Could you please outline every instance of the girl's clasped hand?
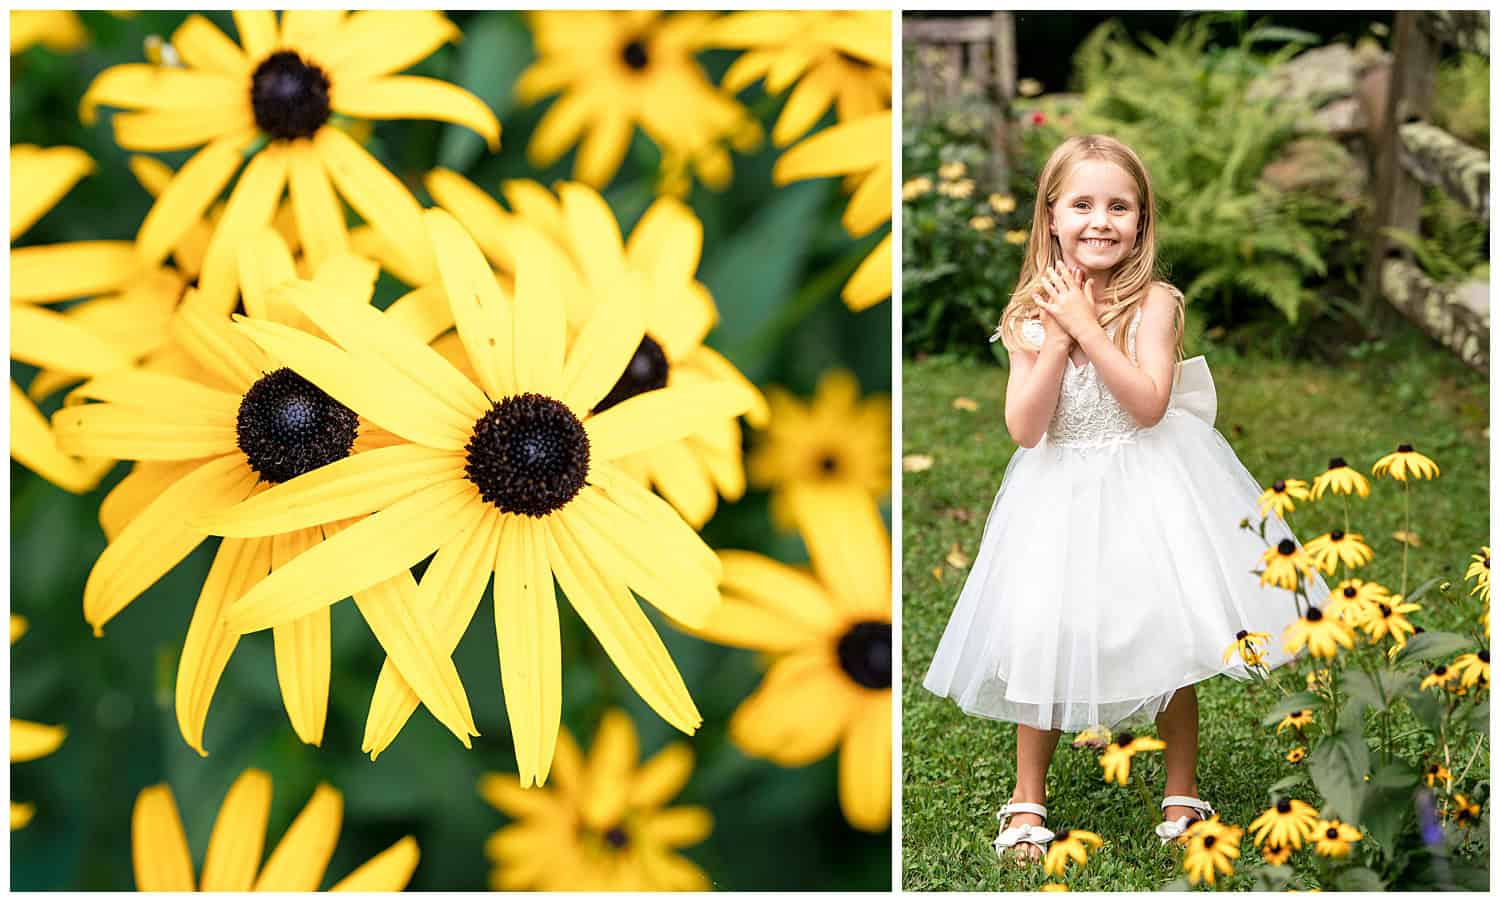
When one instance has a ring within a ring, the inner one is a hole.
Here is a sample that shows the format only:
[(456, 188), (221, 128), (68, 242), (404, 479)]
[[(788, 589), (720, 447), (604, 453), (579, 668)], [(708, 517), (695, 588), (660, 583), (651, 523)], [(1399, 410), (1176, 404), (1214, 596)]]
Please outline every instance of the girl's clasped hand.
[(1101, 328), (1098, 322), (1093, 291), (1093, 281), (1084, 277), (1081, 269), (1064, 265), (1060, 260), (1040, 275), (1042, 292), (1032, 297), (1041, 311), (1041, 319), (1050, 336), (1054, 326), (1059, 327), (1074, 341), (1081, 341), (1092, 330)]

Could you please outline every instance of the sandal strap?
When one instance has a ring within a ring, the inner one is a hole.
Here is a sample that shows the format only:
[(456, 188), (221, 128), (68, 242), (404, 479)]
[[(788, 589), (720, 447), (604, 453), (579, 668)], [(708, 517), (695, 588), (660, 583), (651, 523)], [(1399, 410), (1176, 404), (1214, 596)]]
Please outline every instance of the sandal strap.
[(1191, 807), (1205, 816), (1211, 816), (1217, 813), (1208, 803), (1193, 797), (1175, 795), (1165, 797), (1161, 804), (1162, 809), (1173, 806)]
[(1033, 844), (1045, 851), (1055, 835), (1052, 831), (1043, 826), (1029, 825), (1023, 825), (1006, 829), (1001, 832), (994, 842), (997, 851), (1012, 847), (1021, 843)]
[(1023, 813), (1037, 815), (1045, 819), (1047, 815), (1047, 810), (1043, 804), (1013, 801), (1005, 804), (997, 813), (997, 818), (1003, 820), (1012, 814)]

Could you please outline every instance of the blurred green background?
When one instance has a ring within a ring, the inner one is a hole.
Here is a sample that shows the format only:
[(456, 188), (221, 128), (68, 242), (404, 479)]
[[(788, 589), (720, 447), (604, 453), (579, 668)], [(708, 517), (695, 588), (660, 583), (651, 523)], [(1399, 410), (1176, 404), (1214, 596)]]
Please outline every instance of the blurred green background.
[[(123, 465), (87, 496), (71, 496), (11, 463), (11, 610), (30, 620), (30, 631), (12, 649), (12, 715), (68, 727), (67, 742), (52, 756), (11, 767), (12, 798), (37, 804), (33, 822), (11, 836), (11, 889), (131, 889), (130, 812), (143, 787), (167, 781), (177, 799), (195, 861), (200, 865), (212, 824), (229, 783), (247, 766), (266, 769), (275, 782), (268, 850), (322, 780), (344, 793), (344, 824), (325, 886), (406, 834), (416, 835), (422, 857), (409, 889), (482, 889), (488, 887), (483, 842), (507, 820), (480, 800), (475, 787), (481, 772), (516, 770), (500, 689), (489, 592), (455, 656), (481, 735), (468, 752), (423, 710), (375, 764), (359, 751), (364, 718), (383, 655), (350, 603), (333, 606), (333, 682), (323, 748), (301, 745), (287, 722), (277, 688), (269, 632), (245, 636), (225, 672), (206, 725), (207, 758), (200, 758), (180, 739), (171, 707), (176, 658), (217, 541), (209, 540), (93, 638), (81, 615), (82, 588), (104, 541), (96, 516), (99, 501), (127, 470)], [(808, 395), (826, 368), (851, 368), (865, 392), (890, 392), (891, 322), (887, 303), (855, 316), (838, 299), (839, 288), (881, 233), (853, 242), (839, 223), (845, 202), (835, 178), (774, 187), (770, 175), (777, 153), (769, 144), (756, 154), (734, 156), (735, 182), (722, 194), (695, 187), (688, 201), (705, 226), (700, 275), (719, 305), (722, 320), (708, 340), (754, 381)], [(726, 649), (679, 634), (652, 614), (705, 719), (693, 742), (698, 766), (678, 802), (707, 805), (716, 819), (712, 837), (686, 852), (721, 889), (886, 889), (891, 885), (890, 834), (864, 835), (847, 826), (838, 808), (836, 756), (794, 771), (745, 757), (726, 740), (728, 717), (760, 680), (764, 663), (751, 653)], [(78, 102), (93, 76), (110, 65), (142, 61), (146, 35), (169, 37), (186, 12), (140, 12), (128, 18), (84, 11), (89, 46), (65, 56), (37, 46), (11, 58), (11, 142), (82, 147), (99, 165), (16, 244), (131, 238), (151, 204), (112, 138), (106, 113), (92, 129), (78, 123)], [(510, 96), (514, 80), (533, 58), (530, 34), (520, 13), (495, 11), (451, 16), (465, 36), (408, 71), (456, 82), (485, 99), (503, 123), (502, 151), (489, 156), (479, 137), (455, 126), (419, 121), (381, 122), (370, 149), (429, 206), (419, 180), (430, 167), (449, 166), (495, 194), (501, 179), (526, 177), (549, 184), (569, 176), (572, 154), (542, 173), (528, 166), (524, 145), (548, 103), (521, 109)], [(623, 704), (639, 729), (643, 758), (678, 736), (629, 689), (570, 607), (561, 602), (564, 657), (564, 723), (586, 747), (604, 708)], [(772, 533), (762, 492), (724, 505), (703, 532), (712, 547), (752, 549), (792, 563), (807, 560), (798, 538)], [(658, 153), (638, 134), (627, 161), (605, 193), (626, 234), (652, 199)], [(765, 96), (756, 85), (741, 95), (769, 132), (783, 98)], [(734, 58), (728, 51), (700, 56), (715, 81)], [(402, 285), (383, 275), (376, 302), (383, 306), (403, 292)], [(12, 362), (12, 378), (25, 387), (35, 371)], [(206, 14), (227, 34), (235, 34), (228, 12)], [(188, 153), (161, 155), (176, 168)]]

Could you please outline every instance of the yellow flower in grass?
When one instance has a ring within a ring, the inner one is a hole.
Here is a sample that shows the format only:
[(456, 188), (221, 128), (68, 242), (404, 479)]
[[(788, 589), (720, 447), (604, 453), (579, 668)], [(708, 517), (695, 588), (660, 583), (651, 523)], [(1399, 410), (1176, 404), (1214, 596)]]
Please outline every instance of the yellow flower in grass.
[(1327, 490), (1337, 494), (1357, 494), (1361, 497), (1369, 497), (1369, 482), (1362, 474), (1350, 467), (1342, 457), (1335, 457), (1330, 459), (1328, 470), (1314, 478), (1310, 493), (1311, 500), (1318, 501)]
[[(786, 151), (775, 164), (772, 177), (778, 186), (799, 180), (839, 175), (848, 176), (855, 186), (842, 220), (845, 229), (853, 238), (861, 238), (889, 222), (892, 216), (893, 157), (890, 137), (893, 124), (892, 110), (884, 109), (825, 129)], [(859, 266), (844, 287), (842, 297), (850, 310), (861, 311), (890, 296), (892, 281), (892, 235), (888, 232)]]
[(1166, 745), (1163, 741), (1149, 737), (1136, 737), (1126, 731), (1114, 736), (1099, 761), (1104, 771), (1104, 779), (1106, 783), (1115, 782), (1122, 786), (1126, 785), (1129, 778), (1131, 762), (1134, 755), (1141, 752), (1165, 749)]
[(1490, 657), (1487, 648), (1475, 653), (1468, 653), (1461, 656), (1453, 662), (1453, 669), (1459, 674), (1461, 686), (1466, 687), (1478, 685), (1482, 688), (1487, 687), (1490, 679)]
[(1307, 542), (1303, 549), (1318, 568), (1329, 574), (1333, 573), (1339, 563), (1343, 563), (1346, 568), (1353, 568), (1362, 566), (1371, 560), (1373, 553), (1369, 546), (1364, 543), (1362, 535), (1336, 530), (1320, 536)]
[(1295, 590), (1298, 584), (1300, 574), (1310, 580), (1318, 568), (1311, 557), (1291, 539), (1283, 539), (1275, 546), (1270, 547), (1262, 554), (1261, 561), (1263, 568), (1260, 578), (1260, 585), (1273, 585), (1290, 590)]
[[(61, 409), (52, 421), (64, 449), (140, 462), (101, 503), (100, 520), (109, 543), (90, 571), (83, 597), (84, 616), (96, 633), (211, 534), (200, 521), (272, 485), (398, 440), (289, 369), (281, 367), (222, 318), (195, 305), (190, 297), (171, 325), (174, 339), (196, 365), (187, 376), (128, 369), (93, 378), (72, 393), (81, 403)], [(226, 608), (259, 579), (340, 530), (342, 517), (332, 517), (221, 542), (197, 601), (178, 664), (175, 707), (183, 740), (204, 755), (203, 729), (212, 698), (239, 636), (222, 621)], [(429, 649), (436, 643), (424, 621), (413, 616), (417, 588), (410, 575), (393, 573), (352, 588), (361, 614), (412, 686), (443, 723), (466, 743), (474, 728), (456, 671), (446, 656), (437, 659)], [(275, 625), (277, 675), (288, 716), (302, 741), (319, 745), (325, 725), (331, 673), (329, 610), (319, 606)], [(303, 315), (275, 298), (271, 288), (293, 279), (292, 261), (284, 245), (267, 228), (242, 248), (244, 309), (309, 341), (317, 339), (298, 328)], [(342, 253), (326, 260), (310, 290), (327, 306), (367, 304), (378, 271), (371, 262)]]
[(1307, 757), (1307, 749), (1303, 746), (1298, 746), (1288, 751), (1285, 758), (1289, 763), (1296, 764), (1301, 763)]
[(1351, 625), (1356, 625), (1362, 621), (1370, 610), (1382, 603), (1390, 603), (1390, 591), (1380, 584), (1372, 581), (1366, 581), (1356, 578), (1350, 578), (1342, 581), (1329, 593), (1322, 612), (1328, 617), (1337, 619)]
[(1318, 855), (1334, 858), (1343, 858), (1348, 856), (1352, 843), (1363, 839), (1363, 834), (1351, 825), (1345, 824), (1336, 819), (1320, 820), (1314, 825), (1312, 835), (1308, 840), (1315, 840), (1315, 850)]
[(1419, 686), (1419, 690), (1425, 690), (1430, 688), (1447, 689), (1449, 684), (1460, 675), (1456, 669), (1451, 669), (1446, 665), (1439, 664), (1422, 680)]
[(302, 247), (314, 270), (328, 257), (349, 248), (349, 238), (341, 199), (411, 258), (411, 266), (429, 273), (434, 265), (422, 235), (419, 204), (402, 182), (329, 118), (335, 114), (358, 119), (433, 119), (461, 124), (484, 136), (492, 150), (499, 147), (500, 126), (489, 108), (471, 93), (433, 78), (396, 75), (462, 35), (442, 13), (412, 10), (367, 10), (349, 14), (332, 10), (290, 10), (279, 18), (270, 10), (236, 10), (238, 46), (201, 15), (190, 16), (170, 38), (183, 67), (127, 64), (106, 68), (91, 84), (80, 106), (85, 125), (92, 123), (99, 105), (123, 109), (111, 120), (116, 140), (125, 149), (154, 152), (200, 147), (157, 198), (137, 233), (137, 252), (144, 263), (158, 264), (195, 225), (239, 171), (239, 175), (205, 252), (199, 284), (201, 302), (226, 314), (236, 301), (236, 250), (258, 228), (270, 222), (284, 190), (289, 191)]
[(1469, 594), (1479, 593), (1484, 602), (1489, 602), (1490, 592), (1490, 546), (1483, 546), (1480, 552), (1471, 556), (1471, 562), (1465, 574), (1465, 580), (1474, 579), (1476, 582)]
[(1428, 788), (1435, 788), (1437, 782), (1443, 782), (1446, 789), (1451, 787), (1452, 777), (1451, 773), (1441, 764), (1433, 763), (1424, 769), (1424, 778)]
[(805, 405), (783, 389), (772, 387), (767, 392), (771, 415), (767, 431), (754, 442), (747, 464), (751, 486), (772, 490), (770, 513), (775, 524), (784, 531), (794, 525), (788, 503), (789, 493), (802, 485), (823, 485), (861, 490), (877, 500), (890, 488), (890, 403), (885, 394), (861, 399), (856, 378), (846, 370), (829, 370), (822, 375), (811, 403)]
[(1289, 625), (1283, 633), (1284, 649), (1288, 654), (1295, 654), (1305, 647), (1315, 658), (1332, 659), (1337, 655), (1339, 646), (1349, 649), (1353, 649), (1354, 635), (1350, 627), (1338, 619), (1326, 616), (1317, 607), (1310, 607), (1307, 613)]
[[(273, 322), (241, 318), (238, 329), (310, 383), (399, 438), (397, 443), (292, 479), (208, 520), (217, 535), (258, 536), (371, 514), (273, 573), (224, 610), (223, 623), (234, 634), (278, 626), (321, 611), (350, 593), (398, 575), (436, 551), (416, 595), (433, 640), (426, 654), (446, 666), (494, 573), (501, 681), (523, 786), (546, 781), (561, 716), (561, 651), (553, 578), (629, 683), (668, 723), (690, 734), (702, 721), (681, 677), (632, 590), (683, 624), (701, 623), (718, 605), (719, 560), (675, 511), (612, 463), (616, 459), (681, 437), (743, 412), (753, 404), (752, 394), (728, 382), (661, 388), (592, 414), (643, 340), (642, 301), (623, 283), (613, 303), (601, 304), (569, 349), (557, 275), (568, 263), (542, 234), (522, 228), (514, 237), (517, 266), (513, 298), (502, 293), (484, 257), (457, 221), (444, 210), (423, 213), (455, 323), (476, 377), (472, 381), (399, 322), (367, 305), (368, 293), (331, 303), (315, 284), (284, 285), (278, 296), (334, 339), (334, 344)], [(408, 673), (399, 660), (382, 674), (368, 717), (364, 749), (376, 753), (392, 740), (417, 701), (397, 677)]]
[(1058, 878), (1064, 876), (1068, 862), (1073, 861), (1081, 867), (1085, 865), (1087, 860), (1087, 847), (1092, 846), (1096, 849), (1102, 846), (1103, 840), (1097, 834), (1083, 830), (1064, 830), (1057, 833), (1048, 848), (1044, 863), (1044, 872)]
[(720, 18), (710, 27), (708, 41), (711, 46), (745, 50), (725, 74), (720, 86), (735, 94), (763, 77), (768, 94), (782, 94), (796, 82), (771, 133), (774, 144), (781, 148), (800, 138), (834, 106), (839, 122), (857, 119), (890, 106), (892, 14), (885, 10), (739, 11)]
[(1318, 820), (1317, 809), (1299, 800), (1282, 798), (1250, 824), (1256, 843), (1274, 845), (1299, 850), (1304, 842), (1311, 839)]
[(967, 166), (961, 161), (951, 161), (941, 165), (938, 170), (938, 174), (941, 179), (946, 182), (956, 181), (963, 178), (967, 173)]
[(56, 53), (72, 53), (87, 44), (88, 33), (77, 13), (69, 10), (11, 10), (10, 15), (10, 52), (13, 56), (39, 43)]
[[(59, 726), (51, 726), (12, 718), (10, 722), (10, 761), (14, 763), (31, 761), (49, 755), (61, 745), (66, 736), (66, 728)], [(10, 829), (15, 830), (26, 826), (31, 820), (35, 811), (34, 804), (11, 801), (10, 806)], [(10, 641), (12, 645), (25, 633), (27, 626), (25, 619), (13, 613), (10, 617)]]
[(1291, 480), (1278, 480), (1262, 493), (1258, 500), (1258, 513), (1262, 518), (1270, 511), (1280, 518), (1287, 513), (1295, 510), (1294, 500), (1306, 500), (1309, 496), (1307, 484), (1304, 480), (1289, 479)]
[(1278, 734), (1289, 728), (1300, 730), (1313, 721), (1313, 711), (1309, 709), (1301, 709), (1290, 713), (1284, 717), (1277, 727)]
[[(972, 196), (976, 186), (972, 179), (962, 179), (957, 181), (945, 182), (939, 185), (938, 192), (944, 196), (956, 199), (966, 199)], [(954, 165), (963, 166), (959, 163)]]
[(902, 197), (904, 201), (912, 201), (924, 196), (932, 191), (933, 184), (929, 176), (918, 176), (903, 183), (902, 190)]
[(1403, 482), (1409, 479), (1432, 479), (1441, 474), (1437, 464), (1429, 458), (1414, 450), (1412, 445), (1403, 443), (1399, 445), (1396, 451), (1379, 459), (1372, 468), (1372, 474), (1376, 477), (1388, 475), (1392, 478)]
[(1467, 829), (1475, 825), (1479, 822), (1482, 812), (1481, 806), (1462, 794), (1455, 794), (1452, 799), (1453, 804), (1448, 813), (1456, 825)]
[(1196, 822), (1186, 831), (1187, 848), (1183, 860), (1183, 869), (1192, 885), (1203, 883), (1213, 885), (1217, 874), (1229, 876), (1234, 873), (1233, 861), (1239, 857), (1243, 828), (1225, 825), (1219, 823), (1219, 814)]
[[(236, 779), (223, 800), (210, 835), (200, 875), (195, 879), (191, 853), (174, 795), (166, 783), (147, 787), (136, 798), (131, 821), (131, 842), (136, 890), (149, 892), (202, 891), (206, 892), (243, 891), (317, 892), (334, 851), (343, 816), (342, 794), (321, 783), (263, 863), (262, 858), (272, 801), (272, 778), (262, 770), (248, 769)], [(362, 865), (328, 889), (333, 891), (396, 892), (406, 887), (421, 857), (415, 837), (406, 836)]]
[(527, 105), (561, 92), (536, 127), (527, 149), (528, 159), (537, 169), (549, 166), (577, 143), (573, 177), (598, 189), (606, 186), (619, 169), (637, 125), (663, 152), (692, 160), (699, 179), (712, 189), (723, 190), (732, 178), (732, 164), (725, 143), (747, 127), (748, 110), (708, 81), (694, 54), (703, 48), (714, 15), (703, 10), (668, 14), (655, 11), (590, 11), (548, 10), (528, 14), (538, 59), (516, 81), (515, 96)]
[[(561, 183), (556, 196), (535, 182), (508, 182), (504, 190), (516, 213), (506, 212), (493, 198), (455, 172), (439, 170), (429, 174), (425, 182), (434, 199), (460, 221), (499, 272), (504, 290), (512, 290), (514, 266), (510, 234), (525, 222), (541, 229), (565, 252), (568, 265), (559, 275), (571, 334), (576, 334), (627, 280), (637, 286), (646, 333), (609, 393), (593, 409), (597, 414), (642, 393), (661, 387), (688, 387), (719, 382), (734, 383), (756, 399), (746, 416), (752, 425), (764, 426), (770, 414), (764, 398), (734, 365), (704, 342), (719, 317), (712, 295), (696, 277), (702, 240), (702, 226), (690, 208), (673, 198), (659, 198), (638, 221), (628, 240), (623, 242), (613, 213), (597, 191), (578, 183)], [(614, 464), (645, 485), (653, 486), (696, 528), (701, 528), (715, 512), (719, 496), (733, 502), (744, 494), (745, 480), (740, 426), (732, 416), (691, 435), (616, 459)], [(449, 332), (436, 345), (452, 361), (467, 365), (458, 335)], [(451, 325), (451, 315), (439, 319), (440, 309), (430, 319), (433, 325)]]
[(479, 793), (490, 804), (510, 816), (513, 822), (490, 835), (484, 853), (493, 862), (489, 884), (495, 890), (587, 891), (707, 891), (711, 882), (700, 868), (675, 850), (700, 843), (712, 832), (711, 814), (701, 806), (666, 807), (688, 782), (693, 770), (693, 752), (687, 742), (673, 742), (637, 767), (638, 743), (634, 725), (622, 710), (612, 708), (604, 714), (586, 759), (565, 727), (559, 732), (549, 787), (525, 789), (517, 785), (514, 775), (489, 773), (480, 778)]
[(1236, 633), (1235, 640), (1225, 651), (1223, 657), (1224, 663), (1228, 663), (1233, 656), (1238, 655), (1247, 667), (1254, 667), (1262, 665), (1265, 659), (1263, 653), (1270, 640), (1270, 634), (1241, 630)]
[(1403, 596), (1398, 594), (1390, 597), (1388, 601), (1375, 604), (1365, 610), (1364, 616), (1357, 624), (1368, 636), (1372, 645), (1389, 635), (1393, 640), (1396, 648), (1404, 647), (1407, 637), (1416, 630), (1404, 615), (1422, 608), (1417, 604), (1405, 602)]
[(1284, 864), (1290, 857), (1293, 850), (1289, 848), (1269, 843), (1261, 848), (1260, 853), (1263, 861), (1267, 864), (1274, 866)]
[[(61, 301), (119, 291), (143, 273), (129, 241), (81, 241), (11, 249), (10, 259), (10, 356), (13, 361), (64, 374), (63, 383), (131, 365), (130, 354), (70, 315), (46, 306)], [(94, 163), (83, 151), (67, 147), (42, 149), (33, 145), (17, 145), (10, 148), (11, 204), (10, 235), (12, 244), (56, 204), (80, 179), (94, 170)], [(76, 494), (93, 489), (114, 464), (113, 458), (81, 460), (61, 450), (43, 414), (13, 380), (10, 389), (10, 452), (13, 459), (54, 484)], [(49, 392), (58, 386), (56, 377)]]
[(876, 505), (866, 493), (845, 487), (800, 487), (792, 492), (788, 505), (811, 556), (811, 573), (744, 551), (722, 551), (724, 604), (694, 634), (719, 643), (758, 650), (774, 656), (762, 684), (736, 710), (730, 724), (730, 738), (744, 751), (787, 768), (805, 766), (839, 748), (839, 800), (846, 819), (859, 830), (880, 831), (889, 826), (891, 801), (892, 657), (890, 542)]

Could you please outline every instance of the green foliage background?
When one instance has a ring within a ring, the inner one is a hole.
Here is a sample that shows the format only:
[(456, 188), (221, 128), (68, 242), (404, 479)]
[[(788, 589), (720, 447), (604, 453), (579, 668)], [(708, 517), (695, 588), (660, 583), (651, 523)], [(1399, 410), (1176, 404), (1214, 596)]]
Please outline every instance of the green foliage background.
[[(53, 756), (12, 767), (12, 798), (36, 803), (34, 822), (11, 835), (12, 889), (131, 889), (130, 812), (139, 789), (165, 780), (177, 798), (195, 861), (200, 865), (214, 817), (231, 782), (246, 766), (266, 769), (275, 782), (268, 850), (322, 780), (344, 793), (344, 825), (325, 885), (404, 835), (415, 834), (422, 856), (410, 889), (486, 889), (483, 841), (507, 819), (476, 796), (479, 774), (516, 769), (501, 698), (489, 592), (455, 656), (481, 735), (467, 752), (423, 710), (375, 764), (358, 751), (364, 717), (383, 656), (349, 603), (333, 607), (333, 695), (322, 749), (299, 743), (279, 701), (269, 632), (244, 637), (225, 674), (207, 723), (205, 759), (182, 743), (171, 709), (178, 651), (216, 543), (208, 541), (93, 638), (81, 615), (82, 586), (105, 541), (95, 518), (99, 501), (126, 471), (123, 466), (88, 496), (74, 497), (11, 463), (11, 609), (29, 619), (30, 631), (12, 649), (11, 708), (17, 717), (67, 726), (68, 739)], [(735, 183), (721, 195), (696, 187), (688, 201), (705, 226), (700, 275), (718, 302), (722, 320), (708, 340), (759, 385), (778, 383), (807, 396), (825, 368), (852, 368), (865, 392), (890, 392), (890, 307), (852, 315), (837, 297), (844, 281), (880, 234), (853, 242), (838, 223), (845, 201), (834, 178), (774, 187), (770, 174), (778, 152), (768, 145), (757, 154), (735, 156)], [(745, 757), (726, 739), (728, 716), (763, 676), (758, 656), (709, 644), (676, 632), (652, 614), (706, 721), (692, 741), (698, 766), (679, 803), (707, 804), (716, 819), (712, 837), (686, 852), (723, 889), (882, 889), (890, 887), (890, 834), (865, 835), (847, 826), (838, 808), (836, 755), (794, 771)], [(84, 11), (91, 44), (70, 56), (35, 47), (11, 59), (11, 142), (79, 146), (99, 165), (18, 243), (131, 238), (151, 204), (110, 135), (107, 114), (91, 129), (78, 124), (77, 104), (92, 77), (110, 65), (140, 61), (147, 34), (169, 35), (187, 14), (143, 11), (128, 19)], [(533, 57), (530, 34), (520, 13), (494, 11), (452, 15), (465, 36), (409, 71), (457, 82), (485, 99), (503, 123), (502, 151), (488, 156), (479, 137), (455, 126), (419, 121), (379, 122), (371, 149), (429, 205), (419, 177), (437, 165), (449, 166), (494, 194), (502, 178), (534, 178), (546, 185), (569, 176), (572, 154), (544, 173), (530, 169), (523, 148), (547, 104), (521, 109), (511, 96), (512, 83)], [(568, 605), (563, 602), (564, 723), (586, 747), (603, 709), (618, 703), (631, 713), (646, 756), (679, 736), (638, 700)], [(751, 549), (793, 563), (807, 560), (799, 539), (771, 531), (765, 495), (753, 492), (736, 505), (723, 505), (703, 533), (713, 547)], [(653, 198), (656, 149), (638, 135), (625, 165), (605, 193), (626, 234)], [(769, 130), (783, 98), (764, 97), (757, 85), (742, 96)], [(401, 293), (400, 284), (383, 275), (376, 301), (383, 306)], [(701, 57), (716, 79), (733, 55), (717, 51)], [(228, 34), (235, 34), (228, 12), (206, 14)], [(12, 377), (25, 386), (34, 371), (13, 362)], [(190, 154), (163, 156), (175, 168)]]

